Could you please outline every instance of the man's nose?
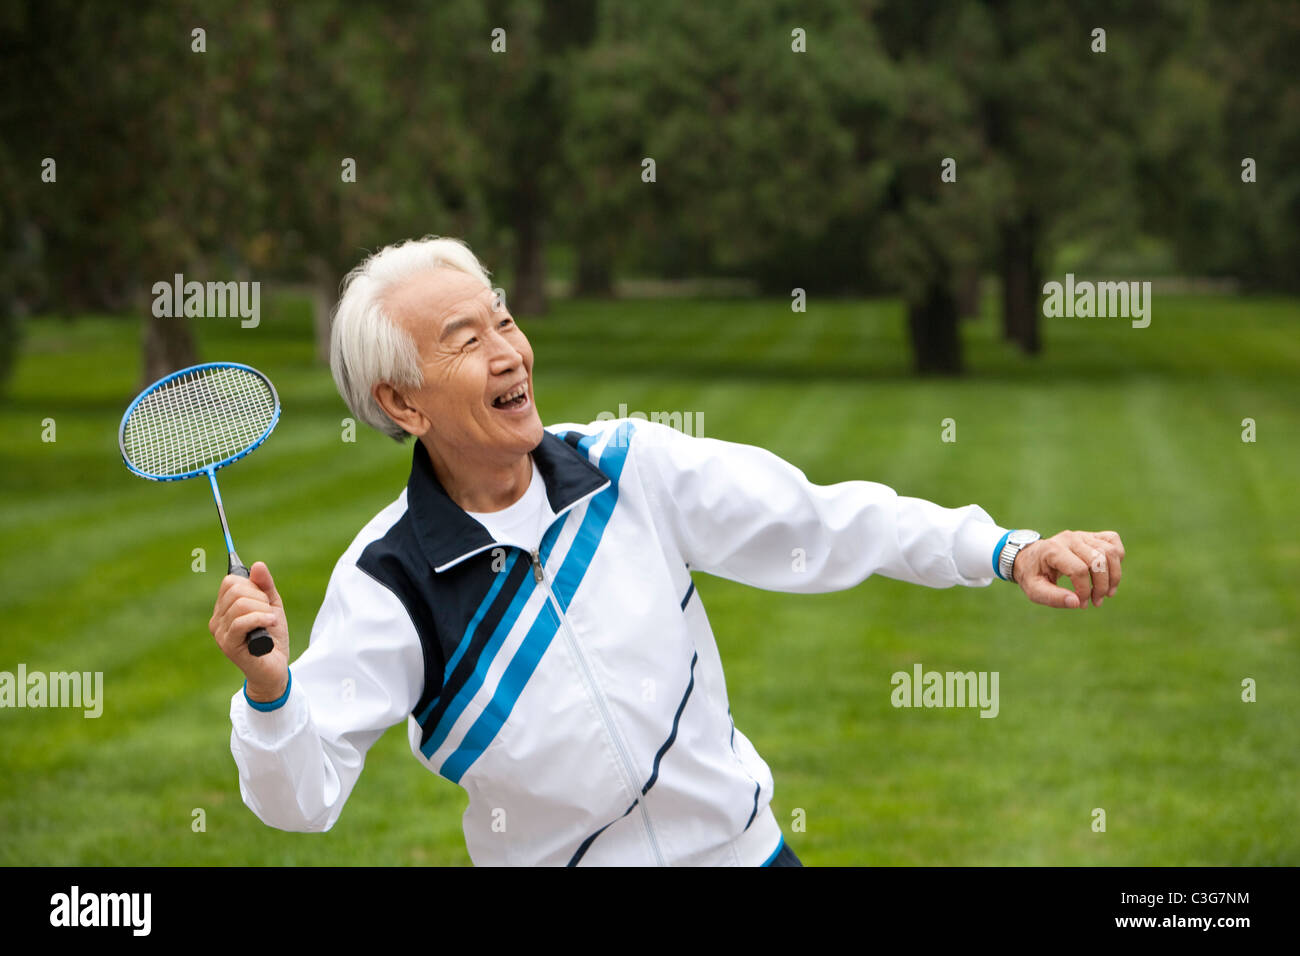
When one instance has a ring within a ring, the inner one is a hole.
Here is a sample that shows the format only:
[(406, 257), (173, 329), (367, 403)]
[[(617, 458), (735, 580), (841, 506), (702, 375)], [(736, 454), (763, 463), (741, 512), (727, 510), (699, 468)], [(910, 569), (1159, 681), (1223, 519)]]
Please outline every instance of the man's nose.
[(493, 329), (490, 340), (492, 349), (491, 366), (494, 372), (507, 372), (522, 364), (522, 353), (508, 338), (498, 330)]

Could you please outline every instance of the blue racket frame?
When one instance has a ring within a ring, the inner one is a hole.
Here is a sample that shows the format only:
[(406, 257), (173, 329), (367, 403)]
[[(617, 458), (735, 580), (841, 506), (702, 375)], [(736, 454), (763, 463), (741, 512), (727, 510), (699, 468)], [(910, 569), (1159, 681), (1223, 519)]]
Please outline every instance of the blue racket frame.
[[(229, 573), (248, 578), (248, 572), (235, 551), (215, 473), (219, 469), (243, 458), (262, 444), (278, 424), (281, 412), (280, 400), (274, 385), (265, 374), (247, 365), (231, 362), (211, 362), (191, 366), (176, 371), (148, 386), (128, 406), (119, 425), (119, 448), (124, 464), (135, 475), (153, 481), (177, 481), (207, 475), (218, 512), (229, 558)], [(267, 427), (259, 437), (240, 452), (224, 459), (184, 473), (172, 475), (159, 475), (145, 472), (134, 466), (128, 458), (125, 446), (125, 427), (132, 413), (143, 400), (169, 383), (185, 375), (204, 370), (225, 368), (239, 369), (251, 373), (261, 379), (270, 390), (274, 404), (272, 417)], [(247, 636), (249, 650), (255, 656), (261, 656), (273, 649), (273, 640), (264, 628), (258, 627)]]
[[(212, 362), (191, 366), (174, 372), (150, 385), (133, 400), (125, 411), (119, 426), (119, 448), (125, 465), (136, 475), (153, 481), (169, 481), (184, 480), (215, 471), (244, 457), (263, 443), (277, 425), (281, 412), (279, 396), (273, 384), (265, 374), (250, 366), (232, 362)], [(270, 389), (274, 402), (273, 416), (268, 426), (261, 436), (244, 450), (219, 462), (178, 475), (157, 475), (144, 472), (133, 466), (127, 457), (124, 440), (125, 426), (131, 414), (142, 400), (165, 385), (187, 374), (202, 370), (220, 368), (235, 368), (250, 372), (262, 379)]]
[[(233, 558), (233, 563), (238, 563), (239, 555), (235, 554), (235, 546), (230, 537), (230, 527), (226, 523), (226, 508), (221, 502), (221, 489), (217, 487), (217, 470), (239, 460), (265, 441), (279, 422), (279, 395), (272, 381), (251, 365), (244, 365), (237, 362), (205, 362), (201, 364), (179, 369), (168, 376), (162, 377), (136, 396), (123, 413), (121, 423), (117, 428), (117, 449), (122, 455), (122, 462), (132, 473), (150, 481), (183, 481), (204, 475), (208, 475), (208, 483), (212, 485), (212, 497), (217, 501), (217, 513), (221, 519), (221, 533), (226, 536), (226, 550)], [(276, 405), (266, 429), (256, 441), (239, 453), (180, 475), (153, 475), (134, 466), (126, 456), (126, 423), (136, 406), (165, 385), (193, 372), (200, 372), (210, 368), (238, 368), (245, 372), (251, 372), (265, 382)]]
[[(225, 515), (223, 504), (215, 476), (216, 470), (241, 459), (261, 445), (272, 432), (278, 423), (281, 412), (279, 396), (273, 384), (267, 376), (251, 366), (232, 362), (212, 362), (190, 366), (174, 372), (155, 382), (140, 393), (126, 409), (119, 426), (119, 449), (126, 467), (135, 475), (154, 481), (173, 481), (184, 480), (206, 474), (217, 506), (228, 553), (233, 557), (233, 563), (238, 563)], [(220, 461), (178, 475), (159, 475), (145, 472), (135, 467), (128, 458), (125, 447), (125, 427), (133, 411), (144, 399), (169, 383), (188, 374), (204, 370), (232, 368), (250, 372), (265, 382), (271, 392), (274, 404), (272, 418), (264, 432), (252, 443), (240, 452)]]

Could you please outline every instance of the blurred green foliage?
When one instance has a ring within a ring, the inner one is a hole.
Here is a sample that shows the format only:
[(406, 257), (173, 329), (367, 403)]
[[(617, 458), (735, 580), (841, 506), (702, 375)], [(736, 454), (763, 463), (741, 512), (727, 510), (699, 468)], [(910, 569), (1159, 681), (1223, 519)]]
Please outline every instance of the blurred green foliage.
[[(509, 289), (515, 312), (538, 315), (547, 308), (548, 249), (581, 294), (610, 294), (620, 276), (743, 278), (770, 294), (898, 292), (939, 352), (917, 367), (956, 372), (963, 366), (955, 319), (978, 274), (995, 274), (1002, 287), (1003, 335), (1032, 353), (1040, 348), (1038, 298), (1060, 248), (1105, 250), (1108, 264), (1154, 241), (1165, 245), (1177, 272), (1236, 278), (1248, 288), (1300, 289), (1300, 86), (1292, 56), (1300, 41), (1300, 7), (1280, 0), (1073, 4), (1067, 0), (831, 1), (808, 8), (776, 0), (545, 3), (540, 0), (285, 4), (256, 0), (114, 4), (64, 0), (17, 0), (0, 14), (4, 101), (0, 119), (1, 369), (12, 350), (16, 313), (92, 308), (146, 312), (145, 289), (176, 272), (311, 282), (328, 301), (343, 274), (367, 252), (397, 239), (432, 233), (465, 237)], [(41, 181), (44, 158), (57, 160), (57, 184)], [(1242, 182), (1244, 158), (1255, 160), (1257, 182)], [(955, 182), (940, 179), (944, 159), (954, 160)], [(355, 160), (356, 182), (342, 180), (344, 160)]]

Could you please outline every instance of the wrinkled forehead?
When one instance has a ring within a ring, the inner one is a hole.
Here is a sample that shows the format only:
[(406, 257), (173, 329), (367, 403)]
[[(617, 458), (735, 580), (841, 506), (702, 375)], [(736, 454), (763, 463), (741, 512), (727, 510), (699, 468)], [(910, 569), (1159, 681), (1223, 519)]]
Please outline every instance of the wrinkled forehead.
[(480, 316), (492, 313), (496, 299), (494, 291), (477, 277), (450, 267), (440, 267), (418, 273), (396, 283), (386, 291), (383, 297), (385, 307), (392, 319), (412, 334), (421, 337), (438, 335), (444, 324), (459, 318)]

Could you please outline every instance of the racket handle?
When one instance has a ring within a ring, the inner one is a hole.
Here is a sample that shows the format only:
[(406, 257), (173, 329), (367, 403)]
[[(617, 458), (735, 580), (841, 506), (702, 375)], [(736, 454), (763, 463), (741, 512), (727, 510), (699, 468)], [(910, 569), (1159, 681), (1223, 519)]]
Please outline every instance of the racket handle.
[[(274, 640), (264, 627), (257, 627), (246, 634), (246, 642), (250, 655), (260, 657), (270, 653), (274, 646)], [(236, 557), (232, 557), (228, 573), (249, 579), (249, 572)]]
[(251, 655), (259, 657), (268, 654), (274, 647), (274, 640), (264, 627), (258, 627), (248, 633), (246, 638), (248, 649)]

